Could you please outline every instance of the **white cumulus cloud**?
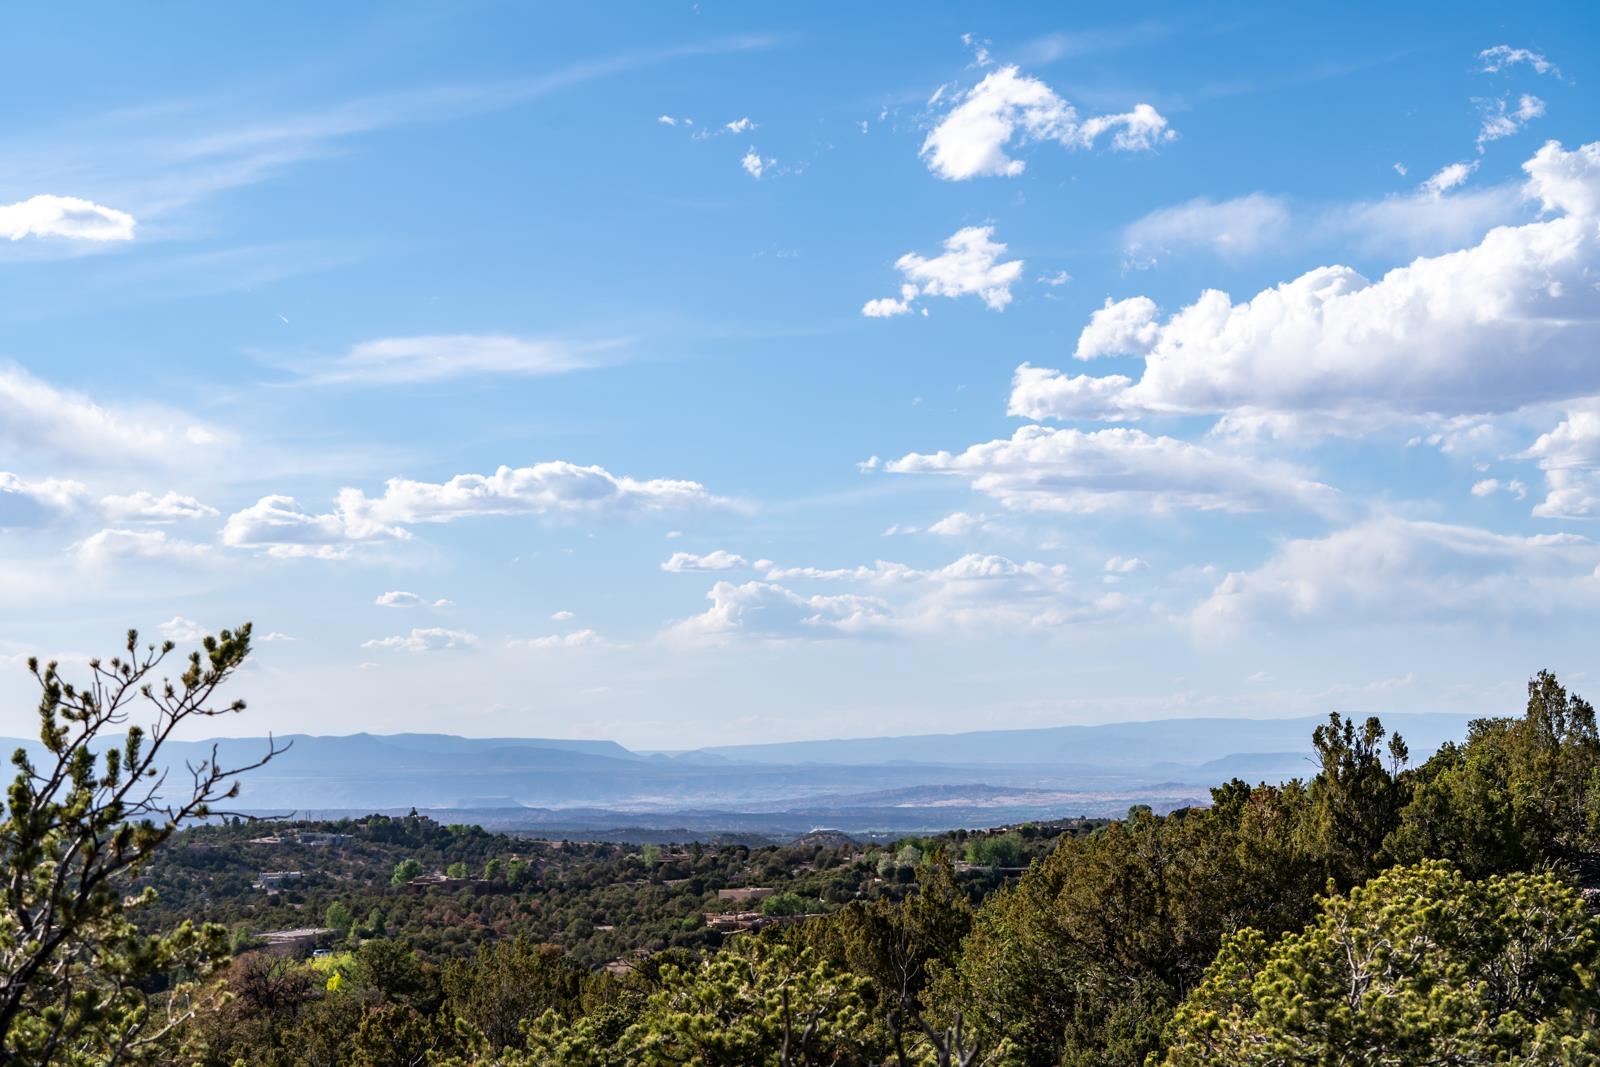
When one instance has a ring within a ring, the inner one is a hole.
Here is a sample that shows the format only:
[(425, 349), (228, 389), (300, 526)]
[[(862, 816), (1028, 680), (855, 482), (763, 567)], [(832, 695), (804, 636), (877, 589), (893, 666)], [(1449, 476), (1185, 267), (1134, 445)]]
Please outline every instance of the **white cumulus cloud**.
[(475, 635), (462, 631), (434, 627), (430, 628), (414, 628), (407, 634), (369, 640), (362, 643), (363, 648), (394, 649), (410, 652), (426, 652), (470, 648), (479, 645), (479, 638)]
[(392, 524), (441, 523), (472, 517), (495, 515), (539, 515), (557, 517), (613, 517), (716, 506), (723, 503), (698, 482), (667, 479), (640, 480), (613, 474), (598, 466), (581, 466), (563, 461), (550, 461), (519, 468), (501, 466), (491, 475), (461, 474), (439, 484), (400, 478), (390, 479), (380, 497), (368, 497), (359, 489), (345, 489), (339, 494), (337, 513), (360, 530), (382, 529)]
[(1022, 75), (1016, 66), (1006, 66), (987, 75), (978, 85), (956, 97), (956, 103), (925, 139), (920, 154), (932, 172), (946, 180), (962, 180), (980, 176), (1016, 176), (1025, 169), (1025, 162), (1006, 154), (1009, 147), (1052, 141), (1068, 148), (1088, 148), (1109, 132), (1113, 149), (1126, 151), (1147, 150), (1175, 136), (1166, 119), (1148, 104), (1137, 104), (1131, 112), (1080, 119), (1077, 110), (1037, 78)]
[(53, 517), (79, 509), (87, 497), (87, 488), (81, 483), (73, 480), (52, 478), (28, 479), (11, 472), (0, 471), (0, 528), (30, 526)]
[(1544, 473), (1547, 492), (1544, 500), (1534, 507), (1533, 514), (1539, 517), (1557, 519), (1583, 519), (1600, 518), (1600, 401), (1589, 400), (1569, 407), (1562, 421), (1555, 427), (1542, 435), (1518, 458), (1535, 460)]
[(697, 482), (663, 479), (640, 480), (611, 474), (603, 468), (553, 461), (522, 468), (501, 467), (492, 475), (462, 474), (439, 484), (400, 478), (389, 479), (381, 496), (370, 497), (360, 488), (341, 489), (331, 512), (310, 512), (291, 496), (271, 495), (229, 516), (222, 530), (222, 542), (230, 547), (259, 549), (273, 556), (343, 559), (361, 545), (412, 539), (407, 525), (450, 522), (484, 516), (530, 515), (557, 518), (611, 518), (682, 509), (725, 505)]
[(121, 521), (138, 521), (154, 523), (169, 523), (183, 520), (216, 517), (219, 513), (217, 509), (204, 504), (194, 497), (169, 491), (159, 496), (146, 490), (126, 495), (109, 495), (101, 498), (100, 505), (109, 519)]
[(187, 642), (196, 641), (207, 636), (208, 632), (205, 628), (193, 621), (182, 616), (175, 616), (171, 619), (160, 624), (158, 628), (166, 639), (176, 642)]
[(1133, 379), (1122, 375), (1091, 376), (1087, 375), (1067, 376), (1057, 371), (1024, 363), (1015, 370), (1007, 414), (1035, 420), (1048, 418), (1117, 421), (1136, 417), (1137, 413), (1128, 411), (1121, 402)]
[(611, 643), (594, 630), (586, 628), (567, 633), (546, 635), (523, 639), (514, 639), (508, 642), (509, 647), (531, 650), (537, 650), (609, 647)]
[(1499, 492), (1504, 492), (1519, 500), (1525, 499), (1527, 494), (1527, 485), (1519, 479), (1512, 479), (1503, 482), (1498, 479), (1490, 478), (1477, 481), (1470, 488), (1471, 495), (1478, 497), (1487, 497)]
[(935, 535), (958, 538), (967, 536), (986, 529), (989, 524), (985, 516), (958, 511), (941, 518), (928, 526), (927, 532)]
[(1545, 114), (1546, 106), (1541, 99), (1530, 94), (1521, 94), (1515, 108), (1511, 108), (1507, 96), (1480, 102), (1482, 121), (1476, 144), (1480, 153), (1484, 151), (1484, 146), (1489, 142), (1507, 137), (1516, 133), (1528, 122)]
[(1141, 295), (1119, 301), (1106, 300), (1104, 306), (1091, 314), (1090, 322), (1080, 334), (1074, 353), (1074, 359), (1086, 361), (1103, 356), (1124, 355), (1142, 356), (1148, 353), (1160, 336), (1157, 304), (1151, 299)]
[(1542, 54), (1526, 49), (1500, 44), (1479, 52), (1480, 72), (1493, 73), (1500, 72), (1518, 64), (1526, 64), (1539, 74), (1552, 74), (1560, 77), (1560, 71)]
[(670, 631), (675, 635), (691, 638), (711, 638), (739, 635), (770, 639), (780, 639), (833, 637), (887, 615), (887, 608), (874, 598), (859, 596), (803, 596), (773, 582), (751, 581), (740, 584), (719, 580), (707, 595), (712, 604), (705, 613), (683, 620)]
[[(898, 636), (976, 629), (1011, 631), (1047, 630), (1078, 623), (1103, 620), (1127, 613), (1134, 605), (1122, 594), (1078, 591), (1066, 566), (969, 553), (944, 566), (924, 569), (891, 562), (844, 568), (791, 567), (771, 570), (763, 581), (717, 583), (708, 594), (711, 608), (678, 624), (672, 632), (678, 635), (719, 638), (740, 635), (771, 640)], [(806, 583), (854, 585), (856, 592), (802, 592), (792, 586)]]
[(344, 558), (357, 545), (364, 542), (410, 539), (409, 531), (363, 519), (355, 519), (341, 510), (319, 514), (306, 511), (294, 498), (283, 495), (270, 495), (229, 516), (223, 527), (221, 541), (228, 547), (258, 549), (277, 557)]
[(1325, 619), (1345, 624), (1430, 622), (1455, 623), (1533, 615), (1574, 608), (1591, 610), (1600, 603), (1600, 579), (1593, 573), (1600, 560), (1600, 544), (1570, 535), (1509, 536), (1465, 526), (1381, 517), (1320, 537), (1287, 541), (1258, 569), (1229, 573), (1193, 614), (1200, 627), (1228, 627), (1251, 621)]
[(209, 545), (169, 537), (165, 531), (109, 528), (93, 534), (72, 546), (72, 550), (79, 562), (89, 566), (101, 566), (125, 560), (166, 560), (195, 561), (209, 558), (212, 552)]
[(919, 289), (913, 285), (902, 285), (903, 296), (899, 298), (887, 297), (870, 300), (862, 306), (862, 315), (871, 318), (887, 318), (909, 313), (911, 309), (911, 303)]
[(1119, 427), (1086, 432), (1032, 425), (1019, 428), (1011, 438), (976, 444), (959, 453), (910, 454), (885, 465), (888, 472), (953, 475), (969, 479), (972, 488), (1017, 511), (1088, 513), (1110, 510), (1142, 510), (1160, 513), (1178, 510), (1214, 510), (1243, 512), (1289, 508), (1325, 513), (1336, 507), (1336, 492), (1290, 464)]
[(759, 180), (777, 161), (771, 158), (763, 158), (753, 145), (740, 160), (742, 169), (754, 179)]
[(1011, 286), (1021, 277), (1024, 260), (1002, 261), (1008, 246), (993, 239), (994, 226), (970, 226), (957, 231), (943, 242), (944, 252), (931, 258), (910, 251), (897, 259), (895, 265), (904, 277), (899, 298), (882, 298), (868, 302), (861, 311), (867, 317), (882, 317), (906, 313), (919, 295), (953, 298), (976, 294), (990, 310), (1002, 311), (1012, 300)]
[(1161, 323), (1156, 321), (1153, 301), (1127, 306), (1126, 321), (1091, 321), (1080, 340), (1080, 355), (1143, 354), (1144, 373), (1125, 388), (1113, 381), (1095, 395), (1090, 385), (1031, 372), (1012, 407), (1039, 417), (1053, 413), (1041, 398), (1054, 390), (1064, 397), (1056, 417), (1084, 417), (1081, 396), (1093, 395), (1117, 417), (1141, 411), (1223, 416), (1224, 429), (1265, 426), (1274, 432), (1315, 419), (1359, 418), (1367, 427), (1389, 421), (1488, 415), (1600, 393), (1600, 362), (1592, 358), (1600, 339), (1600, 293), (1593, 282), (1600, 270), (1600, 143), (1569, 151), (1551, 141), (1526, 163), (1525, 196), (1553, 216), (1518, 226), (1497, 226), (1472, 247), (1441, 255), (1421, 257), (1373, 282), (1347, 266), (1319, 267), (1237, 304), (1224, 292), (1210, 289)]
[(749, 567), (748, 561), (742, 556), (719, 549), (703, 555), (680, 551), (672, 553), (670, 557), (661, 564), (661, 570), (676, 573), (714, 571), (723, 571)]
[(26, 238), (59, 238), (96, 242), (133, 240), (136, 224), (134, 218), (127, 213), (76, 197), (48, 195), (37, 195), (21, 202), (0, 206), (0, 237), (16, 242)]
[(1427, 195), (1437, 197), (1465, 183), (1478, 166), (1477, 161), (1452, 163), (1444, 167), (1420, 184), (1419, 191)]

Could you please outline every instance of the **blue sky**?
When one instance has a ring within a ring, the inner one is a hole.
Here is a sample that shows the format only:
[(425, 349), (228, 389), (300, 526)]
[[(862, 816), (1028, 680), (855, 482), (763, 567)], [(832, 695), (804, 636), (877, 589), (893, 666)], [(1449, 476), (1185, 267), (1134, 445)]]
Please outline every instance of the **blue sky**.
[(1459, 6), (1449, 18), (1397, 4), (1291, 14), (1272, 7), (845, 6), (796, 11), (708, 3), (623, 6), (359, 5), (211, 9), (205, 18), (106, 5), (63, 32), (58, 11), (10, 11), (0, 89), (0, 654), (8, 733), (31, 732), (25, 654), (82, 659), (132, 625), (181, 640), (250, 618), (263, 639), (239, 690), (253, 705), (226, 732), (435, 730), (480, 735), (608, 736), (643, 747), (1229, 714), (1264, 716), (1347, 710), (1512, 711), (1526, 676), (1547, 665), (1584, 688), (1600, 605), (1600, 118), (1593, 93), (1596, 19), (1579, 6)]

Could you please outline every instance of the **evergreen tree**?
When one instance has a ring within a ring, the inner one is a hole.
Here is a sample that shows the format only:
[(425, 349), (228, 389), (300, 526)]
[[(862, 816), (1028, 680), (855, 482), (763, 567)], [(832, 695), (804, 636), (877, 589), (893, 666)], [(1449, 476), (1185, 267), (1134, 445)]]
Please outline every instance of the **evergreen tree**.
[[(160, 1058), (157, 1042), (197, 1007), (195, 985), (171, 992), (159, 1005), (148, 993), (176, 972), (200, 977), (226, 962), (230, 935), (221, 925), (184, 923), (168, 934), (148, 935), (134, 926), (131, 911), (154, 900), (152, 890), (128, 899), (128, 882), (181, 825), (210, 816), (214, 804), (237, 795), (236, 775), (260, 766), (280, 751), (275, 745), (248, 767), (225, 768), (213, 754), (190, 768), (187, 781), (169, 772), (162, 749), (185, 724), (243, 710), (243, 701), (213, 707), (215, 693), (241, 666), (250, 650), (250, 624), (203, 641), (175, 679), (160, 674), (174, 643), (140, 647), (137, 633), (129, 630), (123, 654), (108, 661), (90, 660), (88, 681), (80, 686), (61, 678), (56, 664), (27, 663), (40, 688), (38, 748), (17, 750), (12, 759), (17, 772), (0, 811), (0, 1057), (10, 1063), (98, 1063)], [(146, 725), (131, 721), (139, 713), (149, 714)]]

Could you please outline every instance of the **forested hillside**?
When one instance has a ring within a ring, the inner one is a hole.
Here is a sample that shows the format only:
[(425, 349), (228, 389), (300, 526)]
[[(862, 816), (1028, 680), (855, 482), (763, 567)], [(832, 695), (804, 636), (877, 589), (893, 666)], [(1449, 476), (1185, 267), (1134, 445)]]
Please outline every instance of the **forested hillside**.
[(401, 940), (428, 963), (470, 953), (483, 944), (514, 937), (559, 947), (568, 962), (592, 968), (672, 948), (700, 950), (719, 946), (723, 936), (705, 922), (707, 914), (784, 910), (797, 914), (826, 914), (858, 898), (903, 896), (915, 883), (917, 870), (937, 856), (954, 858), (964, 890), (976, 901), (1052, 849), (1062, 836), (1089, 834), (1107, 820), (1073, 820), (866, 845), (824, 830), (783, 846), (753, 846), (730, 838), (667, 846), (543, 840), (488, 833), (476, 826), (440, 824), (428, 818), (373, 816), (358, 820), (294, 823), (237, 820), (183, 831), (136, 883), (156, 890), (157, 902), (140, 913), (141, 924), (153, 930), (170, 928), (190, 916), (223, 923), (239, 949), (263, 944), (261, 933), (317, 928), (316, 946), (343, 949), (375, 936)]
[[(137, 875), (153, 899), (132, 913), (152, 935), (194, 920), (225, 924), (234, 960), (224, 968), (180, 968), (142, 978), (146, 1009), (176, 1019), (143, 1054), (157, 1062), (376, 1065), (824, 1064), (1189, 1065), (1193, 1064), (1600, 1063), (1600, 934), (1590, 884), (1600, 846), (1600, 745), (1592, 706), (1540, 673), (1521, 716), (1476, 721), (1467, 740), (1412, 766), (1405, 742), (1373, 718), (1359, 724), (1335, 714), (1314, 732), (1318, 773), (1286, 784), (1220, 783), (1210, 804), (1162, 816), (1137, 808), (1118, 821), (1079, 820), (866, 845), (826, 833), (766, 848), (726, 841), (637, 846), (524, 839), (410, 817), (293, 824), (230, 819), (175, 834)], [(90, 966), (81, 983), (112, 980)]]

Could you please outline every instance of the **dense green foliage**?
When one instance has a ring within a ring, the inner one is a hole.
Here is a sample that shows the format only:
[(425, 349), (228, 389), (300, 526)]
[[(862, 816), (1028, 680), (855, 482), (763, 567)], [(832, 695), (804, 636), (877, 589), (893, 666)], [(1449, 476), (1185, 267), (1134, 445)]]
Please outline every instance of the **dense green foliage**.
[[(1600, 845), (1600, 746), (1593, 709), (1543, 672), (1531, 682), (1524, 716), (1475, 722), (1467, 739), (1410, 768), (1406, 746), (1378, 723), (1333, 716), (1311, 738), (1318, 772), (1305, 782), (1219, 785), (1210, 806), (1161, 815), (1136, 807), (1125, 820), (1034, 825), (866, 846), (826, 833), (767, 848), (719, 841), (668, 847), (526, 840), (409, 816), (299, 825), (221, 821), (188, 829), (124, 871), (145, 904), (131, 913), (110, 906), (55, 992), (24, 1003), (12, 1033), (35, 1034), (60, 1019), (59, 997), (137, 989), (71, 1050), (9, 1057), (25, 1062), (91, 1062), (93, 1044), (134, 1046), (117, 1031), (170, 1011), (152, 1046), (169, 1063), (498, 1065), (1067, 1065), (1600, 1063), (1600, 928), (1586, 903)], [(204, 958), (176, 950), (203, 936), (182, 922), (192, 916), (231, 927), (236, 960), (217, 976), (219, 926), (207, 927)]]
[(615, 1012), (587, 1015), (569, 1024), (552, 1011), (532, 1026), (528, 1056), (506, 1055), (503, 1063), (592, 1065), (619, 1063), (656, 1067), (690, 1063), (718, 1067), (773, 1063), (801, 1065), (866, 1063), (870, 1045), (862, 1039), (870, 1030), (863, 992), (867, 982), (809, 949), (745, 937), (717, 953), (694, 962), (662, 965), (654, 980), (654, 989), (627, 1013), (628, 1025), (615, 1034), (619, 1017)]
[(1471, 882), (1450, 864), (1438, 860), (1387, 871), (1344, 897), (1328, 897), (1314, 922), (1303, 931), (1270, 942), (1260, 931), (1247, 928), (1227, 938), (1214, 964), (1174, 1017), (1167, 1067), (1213, 1064), (1262, 1065), (1314, 1062), (1348, 1063), (1547, 1064), (1590, 1059), (1600, 1054), (1600, 1009), (1594, 967), (1600, 955), (1600, 924), (1584, 910), (1577, 893), (1549, 872), (1506, 874)]

